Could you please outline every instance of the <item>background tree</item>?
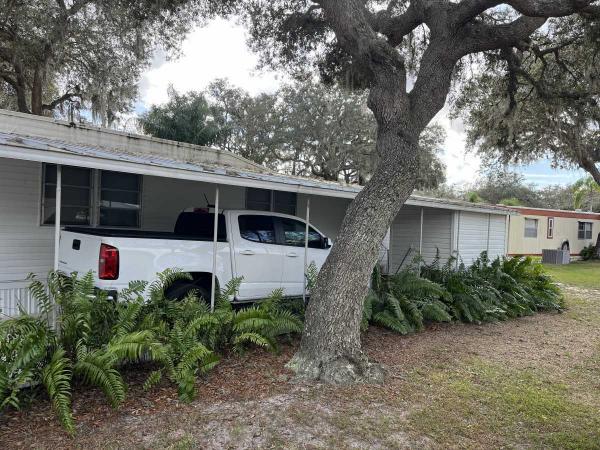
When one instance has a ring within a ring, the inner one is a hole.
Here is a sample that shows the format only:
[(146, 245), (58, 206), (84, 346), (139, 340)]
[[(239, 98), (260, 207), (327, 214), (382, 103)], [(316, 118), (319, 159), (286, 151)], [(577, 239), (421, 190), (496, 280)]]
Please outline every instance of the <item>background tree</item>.
[(103, 125), (110, 124), (119, 112), (128, 111), (137, 93), (137, 82), (143, 69), (149, 64), (154, 50), (160, 46), (168, 54), (173, 54), (191, 22), (202, 10), (199, 2), (187, 0), (146, 0), (140, 1), (112, 0), (0, 0), (0, 91), (14, 98), (4, 106), (15, 106), (18, 111), (40, 115), (56, 112), (69, 100), (74, 100), (91, 109), (94, 115)]
[(515, 172), (505, 171), (499, 172), (493, 171), (489, 171), (481, 181), (475, 185), (475, 190), (479, 196), (487, 202), (493, 204), (507, 204), (504, 200), (508, 202), (508, 206), (520, 206), (543, 207), (536, 189), (534, 185), (526, 184), (524, 176)]
[(205, 98), (201, 93), (178, 94), (172, 86), (168, 90), (169, 100), (165, 105), (152, 107), (138, 119), (144, 132), (156, 137), (199, 145), (210, 145), (217, 141), (224, 131), (215, 121), (212, 115), (212, 111)]
[(600, 209), (600, 185), (598, 185), (592, 177), (587, 177), (579, 180), (573, 184), (572, 189), (574, 194), (573, 199), (573, 206), (578, 209), (585, 208), (592, 212)]
[(553, 166), (567, 168), (580, 167), (589, 173), (600, 185), (600, 54), (600, 23), (591, 10), (588, 14), (550, 21), (546, 27), (533, 35), (532, 40), (514, 49), (504, 48), (489, 54), (485, 60), (483, 70), (470, 79), (454, 103), (454, 114), (464, 116), (467, 126), (469, 144), (477, 149), (490, 164), (527, 163), (538, 159), (551, 158)]
[(366, 2), (362, 0), (268, 1), (238, 1), (239, 10), (249, 25), (251, 42), (262, 55), (265, 63), (291, 69), (312, 65), (319, 70), (324, 80), (342, 82), (347, 86), (369, 88), (368, 103), (377, 123), (376, 147), (378, 162), (369, 181), (349, 206), (333, 248), (320, 272), (307, 309), (305, 329), (300, 348), (289, 365), (298, 375), (340, 383), (382, 379), (381, 368), (368, 362), (361, 349), (360, 328), (363, 302), (380, 243), (393, 219), (416, 185), (421, 161), (419, 139), (424, 129), (444, 105), (459, 63), (465, 56), (499, 49), (520, 47), (552, 16), (567, 16), (575, 12), (593, 11), (591, 0), (505, 0), (463, 0), (459, 2), (424, 0), (398, 0)]
[[(308, 81), (286, 84), (275, 92), (252, 96), (243, 90), (232, 86), (225, 80), (216, 80), (203, 93), (178, 94), (171, 89), (169, 104), (153, 107), (139, 119), (144, 131), (154, 136), (203, 145), (211, 144), (231, 151), (272, 169), (293, 175), (311, 176), (325, 180), (364, 184), (371, 176), (377, 161), (375, 146), (375, 121), (367, 107), (365, 95)], [(427, 128), (421, 137), (421, 162), (417, 186), (423, 188), (435, 188), (445, 181), (445, 168), (438, 156), (445, 138), (445, 132), (440, 126), (434, 125)]]

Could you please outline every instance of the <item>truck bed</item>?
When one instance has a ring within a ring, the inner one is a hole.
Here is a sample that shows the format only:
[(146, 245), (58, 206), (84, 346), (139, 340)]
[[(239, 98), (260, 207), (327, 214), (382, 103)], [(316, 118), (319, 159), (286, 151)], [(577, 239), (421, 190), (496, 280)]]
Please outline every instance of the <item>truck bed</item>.
[[(111, 228), (102, 228), (80, 227), (67, 226), (63, 228), (65, 231), (104, 237), (142, 238), (147, 239), (185, 240), (188, 241), (203, 241), (212, 242), (212, 238), (208, 238), (191, 235), (179, 234), (172, 232), (145, 230)], [(228, 242), (225, 237), (220, 236), (217, 242)]]

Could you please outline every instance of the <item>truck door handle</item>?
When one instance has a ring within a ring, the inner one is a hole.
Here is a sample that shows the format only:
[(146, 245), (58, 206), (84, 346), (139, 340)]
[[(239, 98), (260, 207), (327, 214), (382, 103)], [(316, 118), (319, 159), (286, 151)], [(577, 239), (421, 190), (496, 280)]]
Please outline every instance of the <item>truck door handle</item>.
[(243, 250), (239, 252), (241, 253), (239, 254), (246, 255), (253, 255), (255, 254), (254, 251), (250, 250)]
[(294, 252), (289, 252), (291, 253), (287, 253), (286, 256), (291, 257), (297, 257), (298, 255), (298, 254)]

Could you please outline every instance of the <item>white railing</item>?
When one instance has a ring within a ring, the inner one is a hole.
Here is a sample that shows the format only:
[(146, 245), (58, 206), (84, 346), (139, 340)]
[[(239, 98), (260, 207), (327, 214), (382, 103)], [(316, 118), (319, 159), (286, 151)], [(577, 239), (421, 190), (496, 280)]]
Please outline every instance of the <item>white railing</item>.
[(0, 320), (19, 315), (21, 310), (31, 314), (36, 314), (39, 312), (37, 303), (30, 295), (28, 287), (30, 282), (26, 280), (18, 280), (20, 281), (0, 282)]

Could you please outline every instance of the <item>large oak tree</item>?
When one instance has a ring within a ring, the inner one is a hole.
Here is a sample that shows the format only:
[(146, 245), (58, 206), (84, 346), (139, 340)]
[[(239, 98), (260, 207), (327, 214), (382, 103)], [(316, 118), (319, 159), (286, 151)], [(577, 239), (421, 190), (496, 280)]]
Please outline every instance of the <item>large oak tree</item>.
[(349, 206), (333, 248), (318, 277), (306, 314), (306, 322), (300, 348), (289, 365), (300, 376), (342, 383), (366, 380), (382, 380), (384, 374), (378, 365), (370, 363), (361, 349), (360, 334), (361, 310), (371, 271), (376, 261), (379, 246), (391, 222), (413, 190), (419, 170), (419, 135), (444, 105), (455, 73), (466, 56), (499, 49), (510, 49), (525, 45), (533, 33), (545, 24), (548, 17), (560, 17), (597, 9), (592, 0), (464, 0), (460, 1), (426, 0), (391, 0), (387, 1), (339, 0), (291, 1), (240, 1), (238, 11), (246, 17), (255, 47), (265, 55), (264, 62), (283, 65), (292, 70), (313, 63), (317, 64), (325, 79), (368, 88), (368, 104), (377, 122), (376, 145), (379, 161), (370, 180)]

